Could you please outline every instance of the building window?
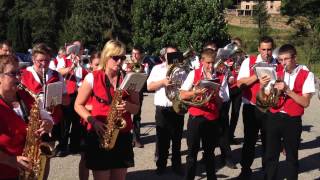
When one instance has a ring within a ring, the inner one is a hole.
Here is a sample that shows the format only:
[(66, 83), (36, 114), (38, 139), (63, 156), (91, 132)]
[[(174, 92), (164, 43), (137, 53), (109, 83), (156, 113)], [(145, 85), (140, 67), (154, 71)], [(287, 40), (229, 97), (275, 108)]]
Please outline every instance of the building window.
[(248, 5), (246, 5), (246, 9), (250, 9), (250, 6)]

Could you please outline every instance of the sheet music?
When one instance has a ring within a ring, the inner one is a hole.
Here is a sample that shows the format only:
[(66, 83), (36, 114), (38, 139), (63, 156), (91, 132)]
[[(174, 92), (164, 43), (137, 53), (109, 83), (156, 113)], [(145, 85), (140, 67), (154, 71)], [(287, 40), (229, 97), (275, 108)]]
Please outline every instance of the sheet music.
[(255, 67), (255, 71), (258, 78), (260, 79), (264, 76), (268, 75), (270, 77), (270, 81), (273, 82), (277, 80), (277, 75), (274, 67)]
[(124, 79), (119, 87), (120, 89), (125, 90), (131, 91), (140, 92), (140, 91), (144, 85), (145, 82), (147, 78), (147, 75), (143, 73), (134, 73), (133, 72), (126, 74), (126, 75)]
[(55, 106), (61, 104), (62, 104), (63, 85), (63, 83), (61, 82), (54, 82), (56, 83), (51, 83), (47, 85), (46, 96), (47, 94), (46, 103), (46, 107), (50, 107)]

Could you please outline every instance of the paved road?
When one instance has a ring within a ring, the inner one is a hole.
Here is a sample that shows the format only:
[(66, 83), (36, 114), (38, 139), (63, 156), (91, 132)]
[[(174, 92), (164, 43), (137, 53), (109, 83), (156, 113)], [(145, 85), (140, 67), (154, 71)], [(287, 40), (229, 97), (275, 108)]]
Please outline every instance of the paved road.
[[(142, 141), (146, 146), (143, 148), (134, 148), (135, 156), (135, 167), (129, 169), (127, 177), (128, 180), (161, 180), (165, 179), (169, 180), (184, 179), (172, 173), (168, 167), (167, 173), (161, 176), (157, 176), (154, 171), (156, 167), (154, 161), (155, 137), (154, 114), (155, 108), (153, 105), (153, 94), (146, 94), (143, 104), (142, 117)], [(303, 126), (302, 141), (299, 153), (300, 165), (299, 179), (303, 179), (307, 180), (316, 179), (320, 180), (320, 101), (314, 95), (310, 107), (305, 112), (303, 119)], [(52, 180), (71, 180), (78, 179), (78, 165), (80, 157), (79, 155), (71, 155), (64, 158), (56, 158), (52, 159), (51, 168), (49, 179)], [(240, 167), (239, 163), (240, 159), (240, 154), (242, 145), (234, 145), (231, 147), (234, 159), (237, 164), (238, 169), (234, 170), (217, 164), (217, 175), (219, 179), (231, 179), (240, 173)], [(261, 150), (261, 142), (258, 142), (257, 146), (256, 157), (252, 167), (254, 172), (253, 179), (262, 179), (261, 166), (261, 159), (259, 155)], [(243, 130), (242, 119), (241, 116), (236, 131), (236, 135), (241, 141), (243, 136)], [(285, 157), (281, 154), (280, 170), (279, 171), (282, 180), (286, 172), (284, 159)], [(200, 163), (198, 167), (197, 179), (206, 179), (204, 168)], [(184, 135), (182, 142), (182, 156), (183, 163), (185, 166), (186, 154), (186, 140)], [(220, 150), (216, 149), (215, 153), (219, 160)], [(172, 166), (170, 160), (168, 166)], [(197, 158), (200, 159), (200, 152)], [(186, 122), (185, 124), (184, 130), (186, 130)]]

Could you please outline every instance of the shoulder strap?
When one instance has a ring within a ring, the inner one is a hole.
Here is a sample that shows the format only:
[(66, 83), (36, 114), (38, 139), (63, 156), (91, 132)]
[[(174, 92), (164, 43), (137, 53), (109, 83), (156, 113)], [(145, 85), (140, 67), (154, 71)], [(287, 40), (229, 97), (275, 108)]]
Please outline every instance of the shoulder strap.
[(105, 83), (106, 91), (108, 98), (108, 100), (106, 100), (98, 96), (93, 92), (95, 91), (92, 91), (93, 96), (98, 100), (98, 102), (108, 105), (110, 105), (112, 102), (112, 98), (110, 90), (111, 84), (109, 78), (108, 79), (107, 75), (105, 75)]

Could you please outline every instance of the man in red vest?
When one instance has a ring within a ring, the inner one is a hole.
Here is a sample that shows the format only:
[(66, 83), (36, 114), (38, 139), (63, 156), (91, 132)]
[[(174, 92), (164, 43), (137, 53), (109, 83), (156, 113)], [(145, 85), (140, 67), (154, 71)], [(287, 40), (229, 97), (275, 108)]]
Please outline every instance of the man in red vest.
[(70, 137), (70, 141), (69, 149), (70, 153), (75, 154), (81, 152), (81, 140), (85, 130), (80, 123), (80, 119), (79, 115), (75, 112), (74, 107), (74, 103), (77, 95), (78, 89), (82, 83), (83, 79), (88, 73), (87, 69), (83, 68), (80, 64), (81, 56), (83, 52), (83, 48), (80, 41), (74, 41), (71, 45), (66, 48), (66, 52), (68, 56), (61, 61), (58, 62), (57, 67), (57, 71), (61, 73), (64, 78), (66, 85), (67, 93), (70, 99), (70, 105), (63, 108), (63, 110), (66, 115), (66, 124), (65, 131), (68, 132), (71, 126), (71, 131), (69, 137), (66, 135), (60, 148), (60, 151), (57, 156), (63, 156), (67, 155), (68, 143), (68, 139)]
[(278, 71), (277, 76), (284, 80), (283, 81), (275, 83), (274, 87), (282, 92), (277, 107), (272, 107), (268, 113), (268, 118), (265, 123), (266, 137), (265, 169), (265, 179), (269, 180), (277, 179), (277, 175), (279, 156), (281, 149), (281, 141), (283, 143), (286, 154), (288, 178), (286, 179), (293, 180), (298, 179), (298, 151), (302, 128), (302, 120), (301, 118), (304, 113), (304, 109), (309, 106), (312, 95), (315, 91), (314, 74), (308, 70), (305, 66), (297, 64), (297, 52), (294, 46), (286, 44), (280, 47), (279, 52), (278, 61), (285, 67), (284, 71)]
[[(258, 50), (260, 54), (257, 56), (250, 56), (243, 61), (240, 68), (237, 79), (237, 86), (241, 88), (243, 93), (242, 97), (243, 107), (243, 113), (244, 135), (244, 142), (242, 150), (241, 162), (240, 163), (242, 167), (241, 174), (239, 175), (239, 179), (250, 179), (252, 174), (251, 166), (253, 162), (255, 155), (255, 145), (257, 141), (259, 130), (261, 134), (262, 147), (263, 155), (265, 151), (264, 124), (264, 122), (267, 117), (266, 113), (260, 111), (256, 106), (256, 96), (260, 88), (260, 84), (258, 79), (254, 72), (253, 68), (255, 64), (262, 62), (266, 62), (270, 64), (278, 64), (276, 60), (272, 58), (272, 51), (274, 47), (274, 40), (270, 37), (262, 37), (259, 42)], [(267, 81), (269, 77), (265, 77), (260, 81)], [(262, 158), (262, 165), (264, 168), (264, 158)]]
[[(195, 178), (196, 169), (197, 161), (197, 155), (200, 148), (200, 140), (202, 140), (202, 146), (204, 150), (204, 163), (206, 167), (207, 175), (207, 179), (210, 180), (217, 179), (215, 172), (214, 151), (214, 147), (217, 142), (217, 137), (219, 113), (219, 109), (218, 105), (221, 101), (220, 97), (215, 92), (211, 99), (201, 107), (192, 106), (188, 107), (189, 117), (187, 128), (187, 140), (188, 150), (186, 166), (186, 179), (191, 180)], [(215, 60), (216, 54), (215, 50), (209, 49), (204, 49), (202, 53), (201, 52), (200, 66), (198, 69), (194, 70), (189, 73), (187, 78), (183, 84), (181, 88), (180, 95), (181, 99), (185, 100), (189, 100), (195, 96), (203, 93), (207, 90), (201, 89), (193, 90), (193, 86), (197, 85), (201, 80), (206, 79), (212, 79), (213, 65)]]

